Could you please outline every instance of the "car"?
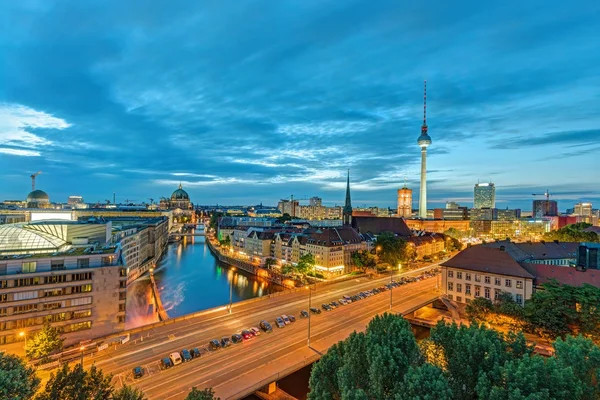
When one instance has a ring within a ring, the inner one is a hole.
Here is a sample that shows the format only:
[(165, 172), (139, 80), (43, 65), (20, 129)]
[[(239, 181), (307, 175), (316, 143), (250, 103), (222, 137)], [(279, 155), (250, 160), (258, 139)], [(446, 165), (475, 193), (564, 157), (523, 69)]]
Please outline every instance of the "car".
[(280, 318), (283, 320), (285, 325), (289, 325), (291, 322), (288, 317), (287, 315), (282, 315)]
[(237, 333), (232, 335), (231, 339), (234, 344), (236, 344), (240, 343), (244, 340), (242, 335)]
[(221, 344), (221, 343), (218, 339), (214, 339), (209, 342), (209, 349), (214, 351), (222, 347)]
[(133, 378), (136, 379), (143, 377), (144, 373), (144, 371), (142, 367), (140, 366), (136, 366), (138, 367), (133, 368)]
[(232, 343), (230, 338), (228, 337), (225, 337), (221, 338), (221, 344), (223, 348), (230, 346)]
[(296, 319), (294, 315), (288, 315), (288, 317), (289, 321), (293, 323), (294, 321), (295, 323)]
[(343, 299), (348, 300), (352, 299), (351, 298), (351, 296), (345, 295), (344, 294)]
[(167, 369), (172, 367), (174, 365), (169, 357), (164, 357), (166, 358), (162, 358), (160, 362), (161, 369)]
[(340, 305), (345, 305), (349, 303), (344, 299), (339, 299), (338, 302)]
[(333, 308), (336, 308), (340, 306), (340, 304), (338, 302), (334, 301), (333, 301), (329, 304), (332, 305)]
[(259, 325), (262, 330), (267, 333), (273, 332), (272, 331), (272, 327), (268, 322), (263, 320), (264, 321), (261, 321)]
[(302, 310), (300, 313), (300, 318), (305, 318), (309, 317), (309, 313), (305, 310)]
[(261, 332), (259, 328), (255, 327), (251, 327), (250, 329), (249, 327), (249, 331), (255, 336), (259, 336)]
[(253, 333), (248, 330), (244, 330), (241, 332), (241, 336), (246, 340), (250, 339), (255, 336)]
[(190, 351), (192, 358), (195, 359), (201, 357), (201, 353), (199, 349), (197, 348), (192, 348)]
[(169, 356), (174, 366), (181, 364), (183, 361), (181, 356), (178, 352), (174, 352), (169, 355)]
[(311, 313), (316, 314), (321, 314), (321, 310), (317, 308), (313, 307), (311, 307), (310, 310)]
[(181, 350), (180, 354), (183, 362), (187, 362), (192, 360), (193, 357), (192, 356), (189, 350), (185, 349)]
[(278, 328), (282, 328), (285, 327), (285, 323), (283, 319), (281, 317), (277, 317), (275, 320), (275, 323)]
[(322, 304), (322, 306), (321, 306), (323, 310), (327, 311), (331, 311), (332, 309), (330, 305), (328, 304)]

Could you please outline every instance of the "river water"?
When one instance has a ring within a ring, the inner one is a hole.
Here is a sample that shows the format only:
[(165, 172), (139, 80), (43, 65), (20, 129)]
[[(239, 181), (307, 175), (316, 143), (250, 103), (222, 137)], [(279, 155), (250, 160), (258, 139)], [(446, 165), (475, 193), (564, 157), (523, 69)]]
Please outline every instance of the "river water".
[[(244, 300), (269, 294), (284, 289), (279, 286), (238, 269), (233, 271), (226, 265), (217, 262), (205, 243), (204, 237), (185, 237), (181, 242), (169, 244), (165, 254), (155, 269), (154, 274), (165, 309), (171, 318), (211, 308), (229, 304), (230, 290), (233, 302)], [(129, 329), (158, 321), (151, 289), (149, 278), (146, 274), (128, 286), (126, 315), (126, 328)]]

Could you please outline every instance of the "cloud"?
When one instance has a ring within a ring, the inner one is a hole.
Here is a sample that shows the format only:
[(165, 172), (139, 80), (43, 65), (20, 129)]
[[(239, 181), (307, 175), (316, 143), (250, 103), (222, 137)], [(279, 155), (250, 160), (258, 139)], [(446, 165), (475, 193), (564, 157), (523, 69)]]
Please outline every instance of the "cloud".
[(534, 146), (545, 146), (558, 144), (563, 145), (580, 146), (590, 144), (595, 144), (600, 142), (600, 129), (588, 129), (590, 130), (568, 131), (563, 131), (548, 133), (543, 135), (531, 137), (527, 136), (522, 136), (517, 139), (505, 139), (501, 141), (497, 141), (493, 146), (493, 148), (502, 149), (511, 149)]
[(34, 157), (38, 157), (40, 156), (40, 152), (31, 150), (18, 149), (10, 148), (0, 148), (0, 153), (18, 156)]

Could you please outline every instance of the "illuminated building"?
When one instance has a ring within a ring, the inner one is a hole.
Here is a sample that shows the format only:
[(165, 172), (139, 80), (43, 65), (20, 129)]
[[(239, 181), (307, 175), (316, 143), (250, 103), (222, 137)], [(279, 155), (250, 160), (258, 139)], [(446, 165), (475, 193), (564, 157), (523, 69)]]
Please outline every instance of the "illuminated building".
[(475, 185), (474, 190), (474, 208), (477, 209), (484, 208), (488, 208), (492, 209), (495, 208), (495, 184), (491, 183), (479, 183)]
[(398, 190), (397, 196), (397, 216), (405, 218), (410, 218), (412, 215), (412, 189), (407, 188), (405, 184), (404, 187)]

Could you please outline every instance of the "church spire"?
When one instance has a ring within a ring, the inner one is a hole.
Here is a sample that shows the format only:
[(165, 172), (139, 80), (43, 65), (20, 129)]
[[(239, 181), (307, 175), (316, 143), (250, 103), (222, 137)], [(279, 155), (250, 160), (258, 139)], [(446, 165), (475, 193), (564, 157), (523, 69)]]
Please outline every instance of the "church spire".
[(351, 225), (352, 215), (352, 208), (351, 201), (350, 188), (349, 171), (348, 169), (347, 182), (346, 195), (345, 204), (343, 210), (343, 224), (346, 225)]

